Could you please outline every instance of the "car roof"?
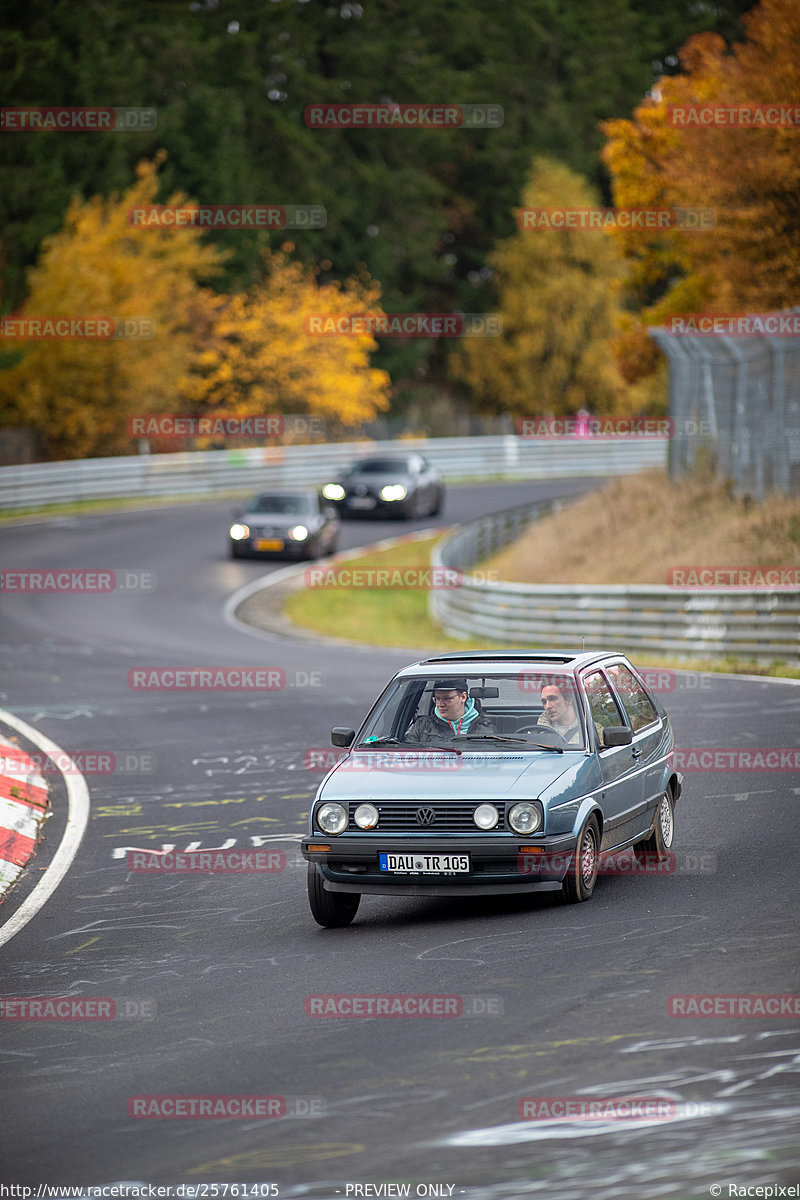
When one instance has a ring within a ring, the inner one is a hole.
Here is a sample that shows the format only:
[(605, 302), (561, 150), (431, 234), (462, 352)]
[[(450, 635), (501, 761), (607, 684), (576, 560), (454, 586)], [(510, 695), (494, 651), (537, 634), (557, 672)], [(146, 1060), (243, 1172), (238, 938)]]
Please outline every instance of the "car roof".
[(403, 668), (396, 674), (401, 677), (406, 676), (438, 674), (445, 675), (450, 667), (450, 674), (479, 675), (488, 670), (528, 669), (539, 667), (560, 667), (567, 671), (573, 671), (591, 664), (626, 657), (622, 652), (613, 651), (555, 650), (501, 649), (488, 651), (450, 652), (424, 659)]
[(275, 487), (251, 494), (248, 498), (248, 502), (266, 496), (275, 496), (299, 498), (312, 498), (320, 496), (317, 488), (289, 488)]

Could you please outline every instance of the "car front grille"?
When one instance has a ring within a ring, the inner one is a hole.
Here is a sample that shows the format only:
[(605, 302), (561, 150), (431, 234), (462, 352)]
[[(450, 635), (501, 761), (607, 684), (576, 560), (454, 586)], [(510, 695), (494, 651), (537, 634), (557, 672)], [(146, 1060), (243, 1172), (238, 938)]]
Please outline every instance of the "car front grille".
[[(509, 832), (505, 819), (505, 802), (475, 800), (468, 802), (461, 801), (441, 802), (394, 800), (390, 802), (371, 802), (380, 814), (379, 821), (374, 830), (388, 832), (433, 833), (480, 833)], [(481, 830), (475, 823), (473, 817), (474, 812), (480, 803), (493, 803), (499, 814), (498, 824), (491, 830)], [(349, 831), (360, 831), (354, 820), (354, 813), (362, 801), (350, 801), (349, 806)]]

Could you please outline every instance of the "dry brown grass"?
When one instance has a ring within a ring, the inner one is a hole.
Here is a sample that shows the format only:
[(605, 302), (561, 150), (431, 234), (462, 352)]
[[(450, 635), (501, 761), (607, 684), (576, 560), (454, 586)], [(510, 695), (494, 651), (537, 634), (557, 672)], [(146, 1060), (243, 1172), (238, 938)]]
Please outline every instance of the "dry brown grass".
[(800, 498), (775, 495), (758, 505), (746, 499), (733, 499), (724, 483), (697, 475), (674, 482), (661, 469), (621, 478), (531, 526), (518, 542), (480, 566), (498, 571), (502, 579), (533, 583), (635, 584), (666, 584), (669, 568), (690, 566), (793, 567), (800, 565)]

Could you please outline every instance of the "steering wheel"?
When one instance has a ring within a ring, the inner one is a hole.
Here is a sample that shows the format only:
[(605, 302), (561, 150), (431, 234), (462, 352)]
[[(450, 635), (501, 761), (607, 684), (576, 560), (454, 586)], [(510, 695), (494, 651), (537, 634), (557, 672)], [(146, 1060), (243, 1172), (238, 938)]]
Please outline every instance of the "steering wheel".
[(530, 724), (530, 722), (516, 728), (510, 736), (515, 736), (523, 734), (536, 734), (537, 737), (553, 737), (558, 744), (562, 741), (561, 735), (550, 727), (545, 725)]

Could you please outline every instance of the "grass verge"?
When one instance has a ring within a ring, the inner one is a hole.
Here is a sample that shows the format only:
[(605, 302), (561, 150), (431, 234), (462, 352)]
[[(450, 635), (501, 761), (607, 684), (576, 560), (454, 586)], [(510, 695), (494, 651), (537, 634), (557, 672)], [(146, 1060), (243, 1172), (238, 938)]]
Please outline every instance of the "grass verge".
[[(450, 649), (465, 650), (506, 646), (486, 639), (458, 639), (446, 636), (428, 615), (428, 589), (374, 589), (343, 587), (312, 587), (290, 595), (283, 613), (297, 625), (321, 634), (378, 646)], [(783, 663), (766, 665), (733, 657), (701, 660), (667, 655), (636, 653), (635, 662), (642, 666), (664, 666), (701, 672), (717, 672), (800, 679), (800, 670)], [(429, 568), (433, 546), (441, 539), (437, 536), (361, 555), (351, 555), (330, 566), (357, 566), (361, 570)], [(569, 553), (577, 555), (577, 542), (584, 541), (584, 555), (597, 557), (596, 531), (590, 521), (581, 535), (582, 522), (574, 517), (576, 508), (592, 513), (599, 507), (596, 493), (579, 501), (529, 530), (524, 537), (531, 537), (546, 522), (566, 522), (571, 540)], [(749, 523), (751, 506), (731, 501)], [(681, 562), (704, 562), (684, 547)], [(540, 643), (521, 643), (519, 648), (543, 648)], [(792, 541), (791, 512), (787, 524), (789, 544)], [(629, 514), (625, 519), (632, 527), (636, 525), (636, 516)], [(773, 529), (773, 535), (786, 545), (786, 537)], [(689, 505), (698, 498), (695, 491), (686, 499)], [(754, 565), (740, 556), (736, 565)], [(605, 491), (611, 491), (628, 480), (620, 480)], [(598, 582), (620, 582), (618, 575)], [(489, 563), (495, 568), (502, 556), (498, 556)], [(725, 541), (730, 545), (730, 528)], [(637, 544), (632, 531), (631, 545)], [(714, 504), (720, 504), (715, 493)], [(562, 528), (558, 536), (566, 536)]]

